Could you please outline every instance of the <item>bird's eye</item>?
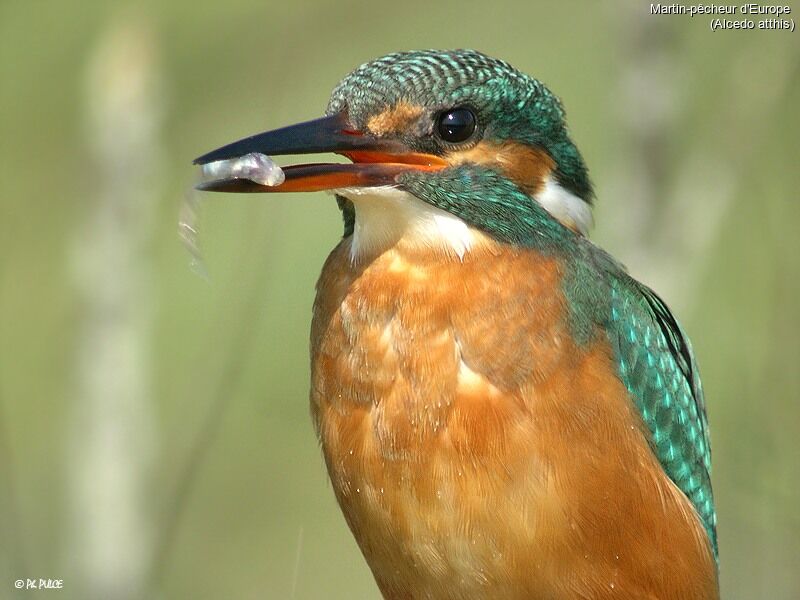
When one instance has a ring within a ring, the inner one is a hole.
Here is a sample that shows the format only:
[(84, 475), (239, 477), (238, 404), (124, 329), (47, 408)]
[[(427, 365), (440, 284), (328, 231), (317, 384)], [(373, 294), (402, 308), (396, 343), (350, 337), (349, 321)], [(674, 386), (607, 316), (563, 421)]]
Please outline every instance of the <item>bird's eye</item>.
[(454, 108), (440, 113), (437, 119), (437, 130), (440, 137), (446, 142), (457, 143), (467, 140), (474, 132), (476, 128), (476, 118), (473, 112), (467, 108)]

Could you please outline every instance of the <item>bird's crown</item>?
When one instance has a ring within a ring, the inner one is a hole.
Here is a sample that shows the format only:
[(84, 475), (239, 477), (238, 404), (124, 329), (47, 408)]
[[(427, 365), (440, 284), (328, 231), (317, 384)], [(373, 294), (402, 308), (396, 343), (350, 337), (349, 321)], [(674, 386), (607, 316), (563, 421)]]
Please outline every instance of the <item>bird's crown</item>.
[[(592, 201), (592, 188), (582, 158), (569, 137), (563, 107), (559, 99), (540, 81), (517, 70), (506, 62), (473, 50), (427, 51), (392, 53), (362, 65), (345, 77), (334, 89), (327, 110), (328, 115), (346, 111), (353, 128), (368, 130), (375, 135), (397, 137), (417, 151), (442, 155), (459, 156), (478, 147), (488, 150), (512, 143), (520, 144), (518, 156), (500, 156), (508, 162), (524, 163), (532, 160), (530, 149), (543, 151), (546, 156), (539, 155), (539, 160), (552, 159), (553, 176), (561, 186), (588, 204)], [(463, 126), (459, 110), (470, 111), (474, 120), (474, 130), (463, 140), (455, 141), (469, 129), (455, 131), (447, 125)], [(536, 170), (531, 164), (517, 164), (515, 171)], [(523, 181), (523, 186), (530, 189), (541, 182)]]

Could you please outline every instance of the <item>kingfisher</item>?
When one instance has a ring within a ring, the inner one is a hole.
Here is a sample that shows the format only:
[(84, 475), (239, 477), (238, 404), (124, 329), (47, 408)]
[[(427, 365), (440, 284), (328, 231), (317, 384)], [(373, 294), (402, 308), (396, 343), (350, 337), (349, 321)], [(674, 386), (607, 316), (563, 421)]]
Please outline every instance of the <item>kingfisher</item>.
[(324, 117), (241, 139), (195, 159), (201, 165), (256, 153), (274, 156), (334, 152), (352, 161), (288, 165), (278, 186), (235, 175), (200, 183), (201, 190), (233, 192), (327, 191), (334, 194), (344, 222), (344, 235), (327, 258), (317, 284), (311, 332), (310, 408), (336, 499), (385, 599), (718, 599), (718, 556), (708, 428), (701, 380), (688, 338), (665, 302), (586, 237), (592, 222), (593, 189), (582, 157), (569, 134), (561, 101), (542, 83), (502, 61), (473, 50), (396, 52), (359, 66), (335, 87)]

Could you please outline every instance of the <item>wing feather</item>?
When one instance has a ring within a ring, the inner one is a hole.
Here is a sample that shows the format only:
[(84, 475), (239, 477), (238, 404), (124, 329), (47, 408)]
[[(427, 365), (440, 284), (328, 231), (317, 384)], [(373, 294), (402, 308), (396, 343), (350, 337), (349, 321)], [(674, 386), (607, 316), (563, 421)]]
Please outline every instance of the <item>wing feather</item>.
[(706, 410), (700, 378), (689, 340), (668, 307), (655, 292), (626, 275), (620, 275), (612, 284), (611, 321), (608, 332), (616, 353), (620, 375), (636, 404), (651, 434), (651, 444), (666, 473), (692, 502), (705, 527), (716, 556), (717, 552), (716, 519), (711, 482), (711, 455)]

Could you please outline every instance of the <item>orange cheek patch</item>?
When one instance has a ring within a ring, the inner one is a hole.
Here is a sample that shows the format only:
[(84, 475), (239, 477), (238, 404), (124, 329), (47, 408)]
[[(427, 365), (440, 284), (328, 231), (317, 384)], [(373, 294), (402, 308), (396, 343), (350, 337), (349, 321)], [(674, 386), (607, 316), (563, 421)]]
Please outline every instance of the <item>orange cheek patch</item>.
[(372, 133), (378, 137), (395, 134), (405, 131), (423, 114), (423, 107), (405, 102), (401, 102), (396, 105), (370, 118), (367, 124), (367, 129)]
[(482, 141), (472, 148), (464, 151), (450, 153), (446, 158), (451, 165), (458, 165), (468, 163), (479, 164), (495, 168), (517, 184), (522, 190), (531, 195), (539, 191), (548, 176), (555, 169), (555, 161), (543, 150), (515, 142), (497, 143)]

